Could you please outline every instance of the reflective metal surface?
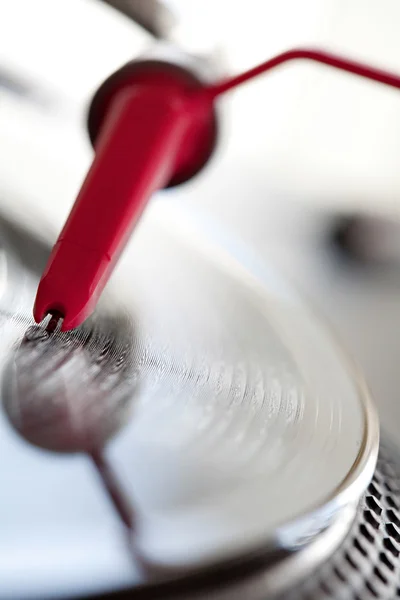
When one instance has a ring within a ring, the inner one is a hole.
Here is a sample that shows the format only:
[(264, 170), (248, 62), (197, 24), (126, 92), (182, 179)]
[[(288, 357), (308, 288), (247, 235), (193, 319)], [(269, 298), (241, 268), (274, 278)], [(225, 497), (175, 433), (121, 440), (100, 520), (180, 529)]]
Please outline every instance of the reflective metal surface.
[[(45, 248), (23, 252), (17, 239), (4, 230), (1, 263), (1, 325), (0, 354), (4, 408), (0, 417), (0, 476), (3, 492), (0, 519), (0, 598), (54, 597), (104, 590), (127, 585), (155, 586), (190, 575), (194, 570), (259, 554), (274, 564), (279, 554), (307, 547), (341, 515), (351, 513), (373, 474), (377, 452), (378, 428), (376, 414), (363, 387), (329, 336), (293, 291), (208, 224), (168, 202), (155, 202), (145, 215), (120, 264), (111, 288), (118, 301), (106, 298), (93, 319), (71, 335), (34, 326), (29, 317)], [(114, 483), (127, 502), (132, 518), (120, 518)], [(112, 503), (103, 494), (92, 460), (107, 486)], [(308, 553), (314, 566), (324, 553)], [(330, 544), (337, 544), (341, 536), (333, 535)]]

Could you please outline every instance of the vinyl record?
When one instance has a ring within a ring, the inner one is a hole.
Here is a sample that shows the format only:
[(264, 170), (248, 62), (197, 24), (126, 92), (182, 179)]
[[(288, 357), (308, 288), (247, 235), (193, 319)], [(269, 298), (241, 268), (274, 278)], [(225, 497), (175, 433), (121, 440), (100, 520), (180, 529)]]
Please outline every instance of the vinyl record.
[[(376, 414), (361, 382), (331, 337), (297, 295), (241, 245), (203, 218), (167, 201), (153, 203), (134, 234), (97, 313), (75, 332), (46, 331), (47, 322), (37, 327), (31, 319), (32, 304), (46, 249), (24, 252), (26, 233), (11, 237), (5, 224), (1, 257), (0, 352), (3, 407), (0, 422), (2, 500), (0, 550), (0, 597), (41, 598), (79, 594), (128, 585), (153, 587), (209, 567), (260, 553), (272, 560), (277, 551), (291, 551), (308, 545), (334, 522), (343, 510), (354, 507), (372, 475), (377, 455), (378, 429)], [(101, 492), (105, 482), (109, 498)]]

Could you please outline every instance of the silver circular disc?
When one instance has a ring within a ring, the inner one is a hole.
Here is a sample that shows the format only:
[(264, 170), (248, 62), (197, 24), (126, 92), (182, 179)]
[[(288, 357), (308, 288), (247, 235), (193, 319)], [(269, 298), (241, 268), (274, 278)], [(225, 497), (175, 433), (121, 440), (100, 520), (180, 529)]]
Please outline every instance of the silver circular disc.
[[(0, 451), (12, 458), (24, 455), (24, 463), (37, 470), (29, 505), (42, 536), (41, 497), (46, 494), (48, 512), (56, 511), (58, 537), (83, 542), (74, 519), (80, 514), (85, 539), (95, 539), (89, 551), (79, 556), (81, 590), (95, 580), (97, 586), (157, 584), (190, 570), (244, 557), (256, 551), (273, 554), (278, 550), (302, 549), (358, 502), (372, 475), (378, 448), (378, 419), (360, 379), (331, 336), (295, 292), (237, 242), (198, 215), (186, 213), (183, 206), (167, 202), (154, 202), (145, 214), (125, 252), (109, 287), (118, 299), (110, 313), (101, 311), (76, 333), (45, 338), (45, 345), (26, 355), (26, 336), (32, 324), (30, 313), (41, 268), (26, 268), (25, 258), (5, 250), (0, 301), (3, 403), (10, 423), (31, 443), (52, 450), (89, 452), (94, 443), (104, 445), (104, 455), (126, 494), (134, 516), (130, 538), (138, 561), (133, 568), (106, 522), (87, 499), (93, 491), (74, 462), (66, 474), (66, 459), (31, 456), (9, 432), (0, 418)], [(60, 589), (69, 589), (74, 552), (53, 580)], [(74, 491), (75, 512), (56, 492), (57, 477)], [(32, 566), (32, 574), (46, 568), (46, 561)], [(11, 578), (10, 570), (0, 571), (3, 583)], [(42, 575), (41, 587), (29, 586), (45, 598)], [(148, 570), (143, 574), (142, 566), (156, 568), (156, 580)], [(12, 492), (3, 501), (14, 507)], [(118, 349), (104, 354), (103, 347)], [(99, 356), (106, 357), (99, 370)], [(53, 541), (53, 559), (58, 547)], [(29, 560), (23, 566), (29, 572)]]
[(110, 446), (109, 453), (134, 500), (138, 518), (136, 541), (142, 552), (150, 561), (175, 566), (207, 564), (232, 557), (265, 544), (295, 548), (326, 526), (341, 507), (357, 501), (372, 474), (377, 453), (378, 429), (376, 414), (356, 374), (330, 336), (294, 292), (281, 283), (273, 273), (242, 256), (238, 244), (232, 246), (222, 234), (199, 224), (199, 217), (183, 213), (171, 203), (153, 205), (137, 231), (119, 268), (120, 296), (134, 316), (138, 329), (138, 362), (141, 389), (134, 418)]

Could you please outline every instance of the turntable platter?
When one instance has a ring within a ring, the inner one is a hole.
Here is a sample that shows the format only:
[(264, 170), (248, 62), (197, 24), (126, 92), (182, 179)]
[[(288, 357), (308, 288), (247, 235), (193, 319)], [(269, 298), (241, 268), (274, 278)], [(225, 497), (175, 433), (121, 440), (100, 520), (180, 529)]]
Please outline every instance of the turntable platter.
[[(2, 365), (3, 410), (0, 419), (2, 502), (0, 548), (0, 597), (43, 597), (96, 591), (129, 584), (151, 585), (182, 572), (241, 557), (261, 549), (266, 554), (280, 548), (292, 550), (305, 544), (331, 523), (343, 508), (356, 503), (372, 475), (377, 453), (378, 429), (376, 414), (358, 378), (330, 336), (296, 294), (236, 242), (174, 203), (154, 202), (146, 214), (120, 263), (110, 289), (119, 300), (105, 300), (94, 318), (73, 334), (49, 333), (34, 327), (30, 314), (41, 266), (29, 265), (5, 232), (1, 261), (1, 321), (0, 358)], [(118, 518), (102, 493), (86, 453), (92, 452), (94, 443), (101, 448), (132, 509), (131, 554), (122, 534)]]

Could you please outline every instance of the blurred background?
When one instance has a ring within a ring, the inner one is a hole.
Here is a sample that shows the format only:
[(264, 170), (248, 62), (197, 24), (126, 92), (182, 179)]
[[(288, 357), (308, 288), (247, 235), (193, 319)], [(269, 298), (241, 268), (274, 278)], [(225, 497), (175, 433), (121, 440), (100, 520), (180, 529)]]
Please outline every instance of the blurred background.
[[(208, 212), (247, 242), (262, 258), (275, 265), (294, 282), (334, 327), (365, 373), (386, 428), (395, 436), (400, 425), (400, 223), (400, 92), (313, 64), (293, 63), (255, 81), (221, 101), (222, 123), (219, 147), (212, 163), (188, 185), (159, 194), (156, 203), (177, 199)], [(125, 62), (156, 46), (182, 48), (223, 75), (240, 71), (292, 46), (304, 45), (321, 47), (400, 73), (400, 45), (398, 31), (400, 4), (395, 0), (259, 0), (202, 2), (198, 0), (143, 1), (127, 0), (70, 0), (61, 3), (53, 0), (0, 0), (0, 211), (54, 239), (68, 213), (93, 155), (86, 132), (86, 110), (92, 94), (104, 79)]]

